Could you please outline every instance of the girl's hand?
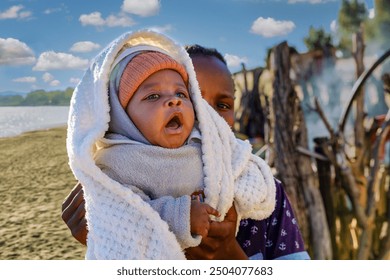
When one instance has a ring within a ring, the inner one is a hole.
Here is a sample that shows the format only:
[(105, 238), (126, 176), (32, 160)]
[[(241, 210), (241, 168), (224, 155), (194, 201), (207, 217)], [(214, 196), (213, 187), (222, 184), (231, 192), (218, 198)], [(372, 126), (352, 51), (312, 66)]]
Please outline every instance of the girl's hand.
[(208, 260), (225, 259), (249, 259), (236, 240), (235, 235), (237, 220), (237, 213), (233, 205), (229, 210), (222, 222), (211, 221), (208, 236), (203, 238), (199, 246), (187, 248), (185, 252), (187, 259), (204, 259)]
[(62, 218), (70, 230), (74, 238), (80, 242), (81, 244), (86, 245), (86, 240), (88, 231), (87, 228), (87, 223), (85, 217), (85, 201), (84, 199), (82, 186), (79, 182), (72, 190), (70, 194), (67, 197), (62, 204)]

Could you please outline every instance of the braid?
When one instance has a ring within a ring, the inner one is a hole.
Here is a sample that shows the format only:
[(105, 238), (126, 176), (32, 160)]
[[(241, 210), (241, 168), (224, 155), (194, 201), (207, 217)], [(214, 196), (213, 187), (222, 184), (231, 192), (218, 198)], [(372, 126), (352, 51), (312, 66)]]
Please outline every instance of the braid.
[(185, 48), (190, 57), (198, 56), (214, 56), (226, 65), (228, 65), (227, 64), (224, 58), (220, 52), (219, 52), (214, 48), (208, 48), (201, 46), (197, 44), (193, 44), (195, 45), (186, 45)]

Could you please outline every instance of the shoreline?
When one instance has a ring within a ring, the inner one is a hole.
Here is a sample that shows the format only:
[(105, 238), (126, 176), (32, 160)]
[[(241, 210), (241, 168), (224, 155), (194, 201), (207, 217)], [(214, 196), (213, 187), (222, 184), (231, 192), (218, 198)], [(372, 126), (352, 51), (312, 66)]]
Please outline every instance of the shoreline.
[(75, 240), (61, 218), (61, 208), (62, 202), (76, 183), (75, 179), (69, 167), (66, 149), (66, 126), (31, 131), (15, 136), (0, 138), (0, 167), (2, 171), (0, 175), (0, 198), (2, 202), (0, 206), (0, 260), (80, 260), (85, 258), (85, 247)]
[(0, 107), (0, 138), (5, 138), (18, 136), (26, 132), (45, 130), (58, 127), (66, 126), (69, 118), (69, 106), (28, 106), (24, 107), (18, 106), (11, 106), (7, 107)]
[(20, 132), (16, 134), (9, 135), (3, 136), (0, 135), (0, 140), (3, 139), (13, 138), (21, 136), (27, 133), (43, 132), (55, 129), (62, 129), (66, 130), (67, 126), (67, 124), (51, 124), (53, 125), (48, 125), (43, 127), (37, 128), (32, 128), (31, 130), (27, 130)]

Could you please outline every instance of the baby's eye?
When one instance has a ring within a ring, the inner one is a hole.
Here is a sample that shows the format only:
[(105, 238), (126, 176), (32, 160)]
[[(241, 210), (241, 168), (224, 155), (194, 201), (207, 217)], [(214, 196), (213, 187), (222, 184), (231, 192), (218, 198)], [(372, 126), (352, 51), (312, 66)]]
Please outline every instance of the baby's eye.
[(185, 93), (181, 92), (177, 92), (176, 95), (177, 97), (182, 98), (187, 98), (187, 95)]
[(157, 94), (153, 94), (149, 95), (144, 99), (149, 100), (155, 100), (159, 98), (160, 96)]

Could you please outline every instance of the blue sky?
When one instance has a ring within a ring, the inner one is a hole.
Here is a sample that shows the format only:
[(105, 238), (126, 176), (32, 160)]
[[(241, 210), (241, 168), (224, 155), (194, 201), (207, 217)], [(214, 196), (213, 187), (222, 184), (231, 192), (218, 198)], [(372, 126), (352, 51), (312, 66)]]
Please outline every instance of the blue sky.
[[(146, 28), (153, 28), (162, 31), (183, 45), (196, 43), (209, 47), (215, 47), (225, 56), (232, 72), (240, 70), (240, 63), (245, 62), (247, 69), (264, 65), (264, 58), (267, 49), (285, 40), (301, 52), (307, 51), (302, 40), (308, 33), (309, 27), (323, 28), (328, 32), (333, 32), (341, 1), (337, 0), (162, 0), (75, 0), (68, 1), (53, 0), (1, 0), (0, 8), (0, 92), (6, 91), (27, 92), (38, 89), (52, 90), (75, 86), (83, 74), (91, 59), (111, 41), (124, 32)], [(373, 8), (373, 0), (365, 0), (366, 5), (369, 10)]]

